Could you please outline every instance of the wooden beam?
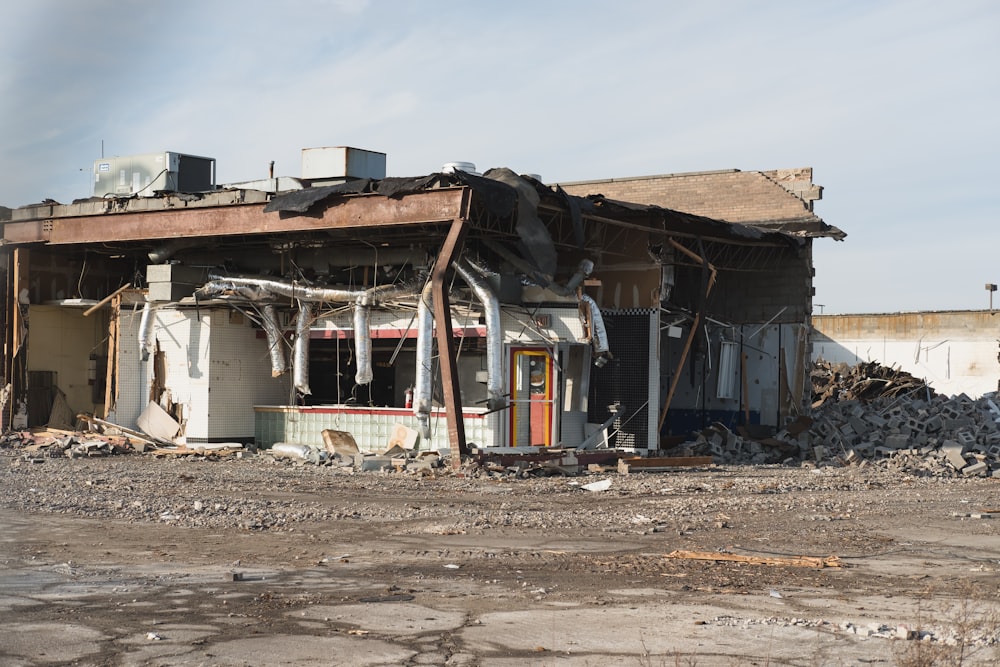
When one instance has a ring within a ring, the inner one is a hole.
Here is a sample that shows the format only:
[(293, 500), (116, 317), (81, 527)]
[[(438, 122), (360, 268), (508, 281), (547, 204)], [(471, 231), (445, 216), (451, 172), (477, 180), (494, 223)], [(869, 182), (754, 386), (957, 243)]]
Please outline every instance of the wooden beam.
[(283, 217), (279, 212), (265, 213), (260, 203), (204, 208), (190, 208), (45, 219), (4, 224), (3, 240), (9, 244), (46, 242), (52, 245), (58, 245), (161, 240), (177, 238), (207, 237), (368, 228), (448, 222), (462, 216), (466, 187), (431, 190), (390, 198), (379, 195), (362, 195), (348, 196), (315, 215), (296, 215)]

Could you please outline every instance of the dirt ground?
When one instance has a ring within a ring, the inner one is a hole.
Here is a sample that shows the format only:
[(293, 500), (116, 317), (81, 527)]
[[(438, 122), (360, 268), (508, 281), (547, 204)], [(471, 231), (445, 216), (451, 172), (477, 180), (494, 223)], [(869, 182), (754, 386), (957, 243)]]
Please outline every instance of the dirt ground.
[[(263, 454), (225, 460), (156, 459), (146, 454), (85, 459), (30, 458), (16, 449), (1, 449), (0, 459), (0, 665), (255, 665), (634, 665), (1000, 665), (1000, 485), (996, 479), (915, 477), (871, 467), (714, 467), (668, 472), (517, 479), (346, 472), (342, 469), (278, 462)], [(823, 569), (665, 557), (678, 549), (774, 558), (838, 556), (844, 567)], [(609, 489), (591, 493), (581, 485), (610, 479)]]

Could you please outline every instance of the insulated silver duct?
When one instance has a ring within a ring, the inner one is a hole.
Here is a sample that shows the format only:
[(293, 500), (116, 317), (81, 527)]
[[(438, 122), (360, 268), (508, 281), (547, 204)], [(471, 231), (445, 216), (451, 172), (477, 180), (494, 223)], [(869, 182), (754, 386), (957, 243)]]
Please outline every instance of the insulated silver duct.
[(594, 268), (594, 262), (588, 259), (582, 259), (578, 266), (578, 269), (565, 285), (561, 285), (554, 283), (548, 284), (548, 289), (558, 295), (563, 296), (570, 296), (575, 295), (576, 291), (585, 279), (590, 276)]
[(154, 326), (155, 324), (155, 313), (157, 306), (151, 302), (146, 302), (141, 314), (138, 333), (138, 339), (142, 361), (147, 361), (152, 353), (155, 346)]
[(370, 310), (360, 297), (354, 305), (354, 329), (356, 364), (357, 368), (354, 382), (358, 385), (367, 385), (373, 380), (372, 359), (372, 344), (370, 330)]
[(347, 303), (355, 301), (364, 296), (365, 290), (351, 290), (305, 286), (289, 281), (279, 280), (257, 276), (227, 275), (212, 273), (208, 276), (211, 280), (238, 286), (258, 287), (270, 293), (309, 302), (332, 302)]
[(277, 377), (285, 373), (288, 369), (283, 345), (284, 341), (274, 304), (266, 304), (260, 310), (262, 321), (262, 325), (267, 338), (272, 368), (272, 377)]
[(475, 271), (467, 260), (463, 258), (454, 263), (455, 270), (472, 289), (483, 306), (486, 323), (487, 347), (487, 404), (489, 411), (498, 410), (506, 407), (506, 400), (503, 391), (502, 352), (502, 334), (499, 301), (498, 297), (484, 277)]
[(372, 359), (372, 345), (370, 329), (370, 307), (392, 298), (404, 295), (413, 295), (424, 279), (422, 275), (416, 278), (398, 283), (379, 286), (371, 288), (363, 292), (356, 300), (354, 306), (354, 328), (356, 361), (357, 369), (355, 379), (356, 384), (361, 385), (369, 384), (373, 380)]
[(432, 404), (432, 371), (433, 337), (432, 284), (429, 280), (421, 293), (418, 305), (415, 380), (413, 399), (413, 412), (419, 423), (421, 437), (426, 442), (430, 437), (430, 430), (429, 421)]
[(293, 348), (293, 383), (296, 390), (303, 395), (311, 395), (309, 384), (309, 344), (310, 326), (312, 322), (312, 305), (307, 302), (300, 302), (296, 326), (295, 340)]
[[(589, 326), (591, 334), (591, 343), (593, 348), (594, 364), (599, 367), (604, 366), (610, 357), (609, 347), (606, 329), (601, 312), (594, 299), (582, 293), (579, 297), (580, 305), (581, 319), (586, 328), (589, 318)], [(583, 311), (589, 311), (589, 315)]]

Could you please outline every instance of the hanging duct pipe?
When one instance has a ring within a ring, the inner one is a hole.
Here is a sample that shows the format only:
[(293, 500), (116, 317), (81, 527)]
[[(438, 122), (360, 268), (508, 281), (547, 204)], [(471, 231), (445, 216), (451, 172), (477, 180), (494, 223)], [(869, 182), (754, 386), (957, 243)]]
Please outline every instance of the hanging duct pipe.
[(369, 384), (373, 380), (372, 359), (372, 344), (370, 330), (370, 307), (400, 295), (412, 295), (427, 277), (424, 273), (416, 278), (397, 283), (374, 287), (364, 291), (356, 300), (354, 304), (354, 328), (356, 361), (357, 369), (355, 379), (356, 384), (361, 385)]
[(141, 315), (140, 320), (138, 335), (141, 357), (142, 361), (146, 362), (153, 351), (155, 344), (154, 328), (156, 305), (151, 302), (146, 302)]
[(413, 399), (413, 412), (418, 421), (421, 438), (426, 442), (430, 437), (430, 429), (429, 422), (432, 403), (432, 390), (433, 320), (432, 283), (428, 281), (421, 293), (418, 305), (415, 380)]
[(296, 390), (303, 395), (311, 395), (309, 384), (309, 335), (312, 318), (312, 305), (307, 302), (300, 302), (296, 325), (295, 340), (293, 348), (293, 383)]
[(590, 276), (594, 268), (594, 263), (589, 259), (583, 259), (579, 264), (576, 272), (565, 285), (560, 285), (553, 282), (547, 286), (549, 290), (560, 296), (573, 296), (586, 278)]
[[(602, 367), (606, 364), (611, 355), (610, 354), (607, 336), (607, 332), (602, 315), (594, 299), (585, 294), (579, 295), (581, 319), (585, 327), (589, 324), (595, 366)], [(589, 311), (589, 315), (584, 311)]]
[(288, 369), (283, 345), (284, 341), (274, 304), (266, 304), (261, 308), (262, 326), (266, 335), (269, 347), (272, 369), (272, 377), (277, 377), (285, 373)]
[(357, 368), (354, 382), (358, 385), (367, 385), (373, 380), (372, 359), (372, 344), (370, 330), (370, 310), (368, 305), (364, 303), (360, 297), (354, 304), (354, 331), (356, 364)]
[(486, 323), (487, 346), (487, 405), (489, 410), (500, 410), (506, 406), (506, 399), (503, 392), (502, 355), (502, 332), (500, 318), (500, 309), (498, 297), (484, 277), (475, 271), (467, 260), (463, 258), (454, 263), (455, 270), (472, 289), (483, 306)]

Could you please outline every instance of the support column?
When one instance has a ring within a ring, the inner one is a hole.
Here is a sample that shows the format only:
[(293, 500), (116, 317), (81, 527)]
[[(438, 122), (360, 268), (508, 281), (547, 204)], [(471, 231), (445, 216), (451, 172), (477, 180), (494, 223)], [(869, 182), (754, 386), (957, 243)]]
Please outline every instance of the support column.
[(463, 458), (468, 456), (453, 334), (453, 330), (447, 286), (445, 280), (448, 269), (459, 253), (466, 230), (464, 218), (456, 218), (453, 223), (435, 262), (432, 278), (432, 289), (436, 339), (441, 366), (442, 389), (447, 416), (449, 439), (453, 468), (460, 467)]

